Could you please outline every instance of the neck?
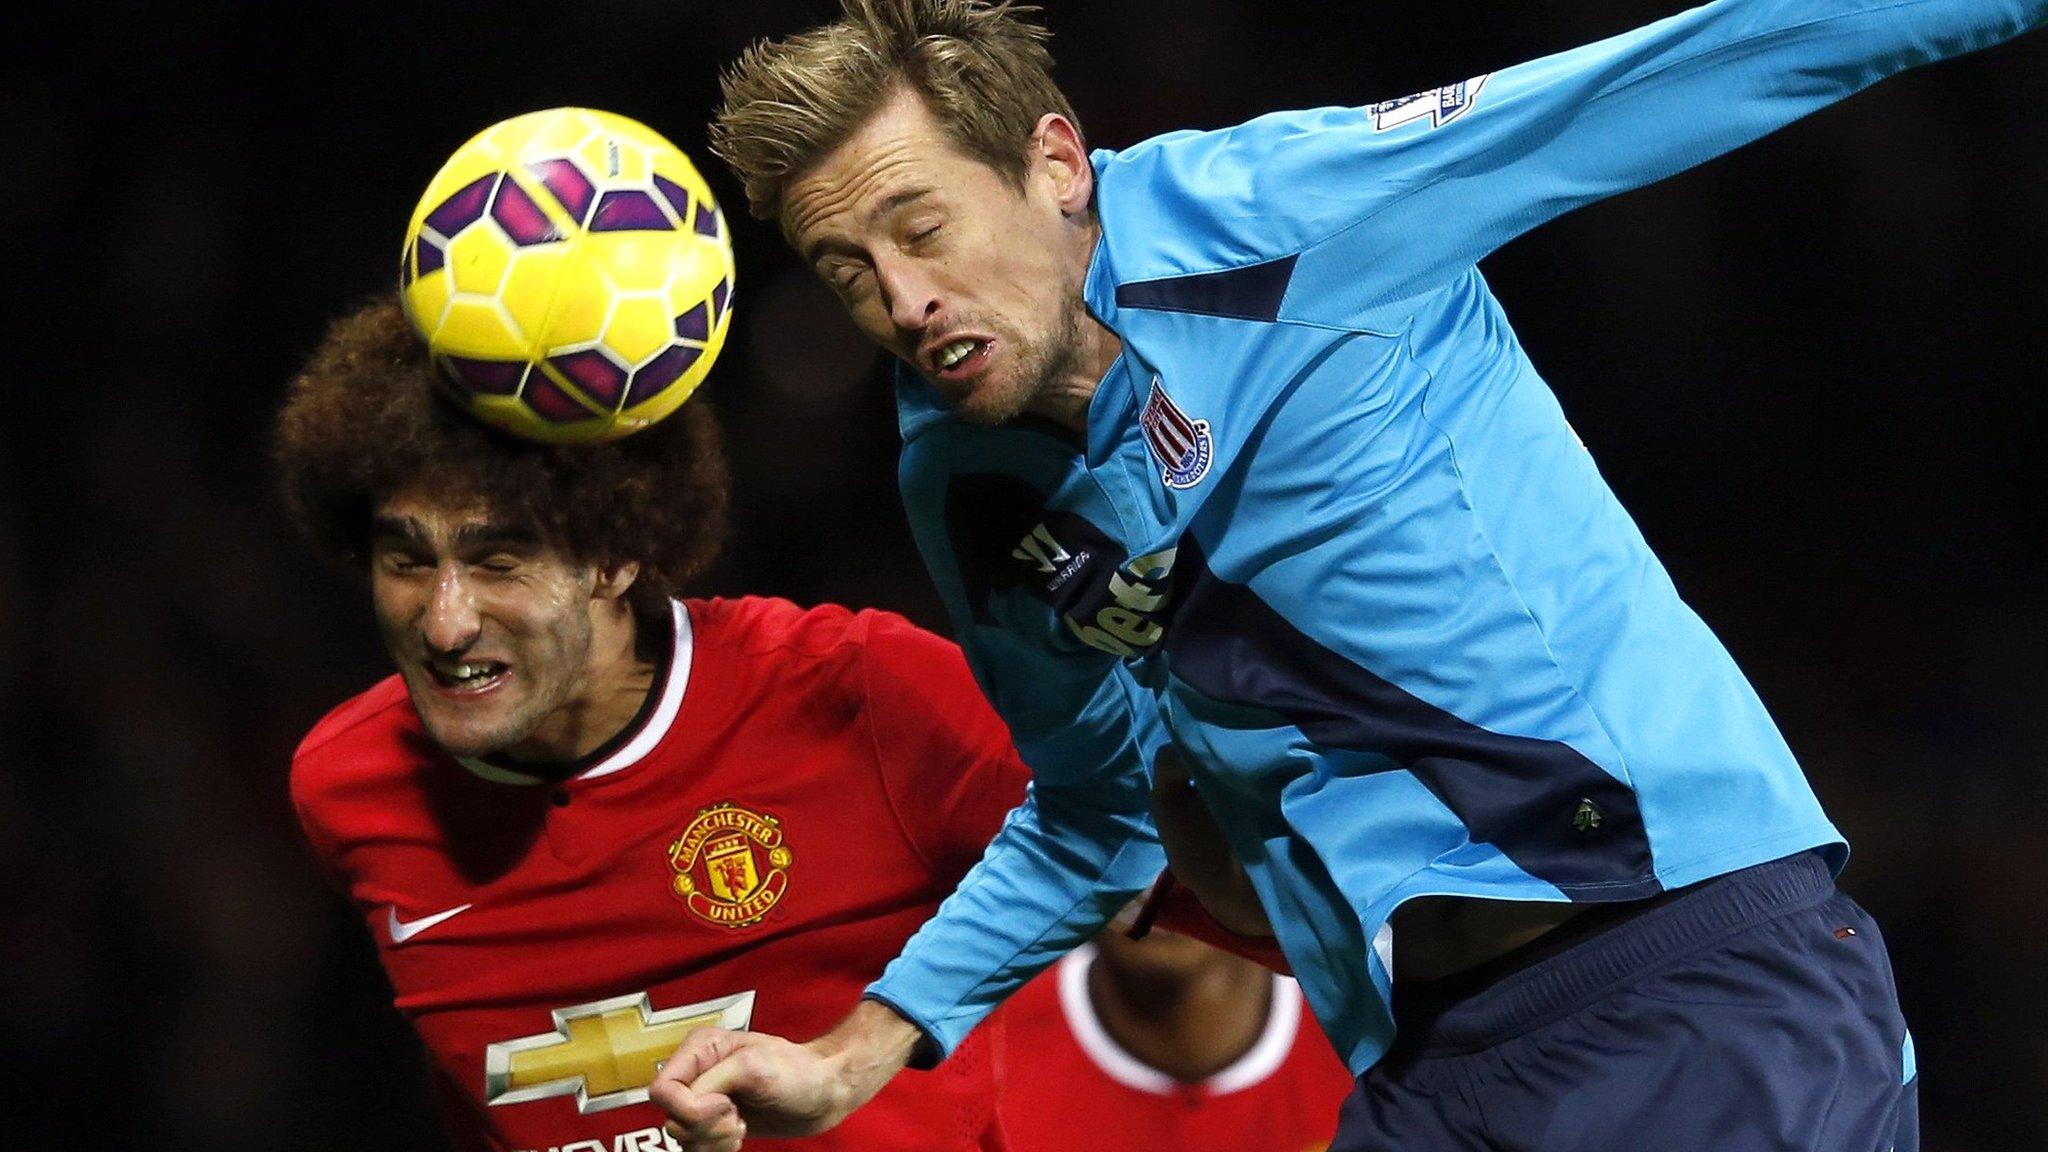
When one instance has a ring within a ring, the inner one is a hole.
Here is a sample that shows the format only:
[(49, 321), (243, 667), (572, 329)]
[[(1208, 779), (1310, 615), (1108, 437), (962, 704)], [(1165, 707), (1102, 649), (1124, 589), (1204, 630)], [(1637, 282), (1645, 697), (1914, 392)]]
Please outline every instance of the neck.
[(1089, 998), (1105, 1030), (1125, 1051), (1143, 1063), (1184, 1083), (1196, 1083), (1213, 1076), (1244, 1057), (1259, 1039), (1271, 1009), (1273, 982), (1267, 970), (1251, 964), (1212, 965), (1191, 973), (1130, 972), (1104, 962), (1098, 954), (1087, 976)]
[(587, 690), (558, 709), (524, 739), (501, 753), (509, 761), (531, 763), (566, 763), (583, 759), (620, 734), (636, 718), (654, 686), (656, 663), (639, 658), (636, 647), (637, 623), (622, 604), (619, 617), (594, 630)]
[(1083, 226), (1073, 230), (1076, 248), (1073, 266), (1082, 270), (1079, 277), (1070, 287), (1072, 310), (1063, 340), (1067, 350), (1060, 371), (1027, 403), (1026, 410), (1085, 434), (1090, 403), (1101, 382), (1122, 350), (1121, 338), (1085, 307), (1085, 287), (1100, 233), (1100, 224), (1090, 213)]
[(1121, 343), (1113, 333), (1090, 317), (1086, 324), (1099, 330), (1114, 347), (1107, 355), (1099, 358), (1099, 367), (1080, 369), (1064, 374), (1038, 393), (1026, 407), (1027, 411), (1050, 419), (1079, 433), (1086, 433), (1089, 408), (1103, 376), (1115, 358)]

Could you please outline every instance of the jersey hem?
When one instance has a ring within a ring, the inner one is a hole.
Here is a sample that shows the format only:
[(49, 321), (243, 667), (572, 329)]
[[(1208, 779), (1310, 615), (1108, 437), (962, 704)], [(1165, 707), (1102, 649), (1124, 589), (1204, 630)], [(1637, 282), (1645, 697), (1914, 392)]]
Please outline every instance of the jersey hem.
[(1830, 854), (1830, 873), (1838, 875), (1846, 856), (1847, 840), (1831, 823), (1824, 822), (1702, 857), (1697, 857), (1678, 865), (1659, 869), (1657, 877), (1667, 889), (1683, 887), (1748, 867), (1778, 859), (1805, 850), (1838, 846), (1843, 852)]

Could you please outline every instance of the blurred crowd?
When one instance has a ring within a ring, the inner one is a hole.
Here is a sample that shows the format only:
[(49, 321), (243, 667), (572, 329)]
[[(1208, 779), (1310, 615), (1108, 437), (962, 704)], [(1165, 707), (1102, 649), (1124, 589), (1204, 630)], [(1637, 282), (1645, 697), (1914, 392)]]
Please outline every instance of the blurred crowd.
[[(737, 484), (736, 540), (702, 593), (745, 591), (891, 608), (943, 629), (894, 495), (895, 426), (880, 364), (702, 146), (719, 66), (753, 37), (788, 32), (831, 14), (824, 1), (593, 0), (573, 6), (454, 3), (295, 5), (105, 0), (0, 39), (0, 238), (12, 384), (0, 409), (0, 1056), (0, 1148), (437, 1149), (417, 1054), (389, 1003), (365, 933), (301, 850), (283, 785), (294, 742), (324, 711), (385, 673), (360, 585), (308, 559), (274, 507), (265, 437), (283, 385), (330, 317), (394, 283), (399, 236), (413, 200), (446, 152), (485, 123), (531, 108), (582, 103), (645, 119), (698, 156), (737, 227), (741, 262), (735, 332), (703, 395), (724, 416)], [(1884, 923), (1918, 1045), (1929, 1152), (2033, 1148), (2048, 1093), (2048, 742), (2033, 710), (2048, 693), (2036, 643), (2048, 635), (2048, 410), (2040, 366), (2048, 360), (2048, 43), (2038, 38), (1900, 79), (1699, 172), (1575, 215), (1502, 251), (1485, 268), (1577, 428), (1687, 595), (1751, 674), (1855, 849), (1842, 884)], [(1675, 0), (1576, 0), (1514, 5), (1284, 0), (1050, 0), (1055, 55), (1093, 143), (1114, 148), (1167, 129), (1227, 125), (1263, 110), (1392, 98), (1619, 32), (1677, 9)]]

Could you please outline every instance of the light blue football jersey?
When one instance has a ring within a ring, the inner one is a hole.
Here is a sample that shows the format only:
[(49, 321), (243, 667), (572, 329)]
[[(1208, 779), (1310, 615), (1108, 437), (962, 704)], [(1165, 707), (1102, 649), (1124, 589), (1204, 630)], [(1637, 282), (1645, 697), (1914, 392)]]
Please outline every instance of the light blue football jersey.
[(1086, 280), (1086, 305), (1124, 344), (1091, 403), (1085, 437), (1030, 418), (992, 429), (955, 420), (921, 378), (900, 369), (901, 486), (918, 542), (976, 673), (1036, 774), (1031, 794), (962, 885), (871, 989), (948, 1050), (1004, 996), (1099, 927), (1164, 865), (1148, 814), (1151, 755), (1170, 737), (1189, 754), (1198, 785), (1251, 876), (1316, 1016), (1356, 1072), (1371, 1066), (1392, 1041), (1385, 923), (1399, 903), (1424, 894), (1549, 901), (1628, 901), (1818, 846), (1838, 869), (1847, 851), (1764, 707), (1715, 636), (1685, 604), (1527, 358), (1474, 263), (1515, 236), (1570, 209), (1682, 171), (1908, 67), (1997, 43), (2043, 21), (2048, 0), (1723, 0), (1602, 43), (1392, 102), (1266, 116), (1224, 131), (1175, 133), (1095, 158), (1102, 237)]

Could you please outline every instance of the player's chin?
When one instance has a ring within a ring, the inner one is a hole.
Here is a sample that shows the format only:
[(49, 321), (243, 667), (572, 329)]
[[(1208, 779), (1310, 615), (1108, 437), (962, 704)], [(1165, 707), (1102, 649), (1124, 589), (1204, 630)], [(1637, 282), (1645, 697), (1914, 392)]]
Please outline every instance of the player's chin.
[(472, 723), (436, 723), (435, 718), (423, 717), (428, 734), (434, 743), (450, 755), (460, 758), (477, 759), (497, 754), (518, 743), (524, 733), (505, 725), (483, 726)]
[(960, 419), (970, 423), (987, 426), (1003, 424), (1022, 414), (1029, 398), (1027, 391), (1013, 381), (1002, 379), (990, 371), (971, 383), (965, 390), (952, 397), (953, 410)]
[(429, 684), (424, 692), (409, 683), (415, 708), (429, 737), (440, 747), (451, 755), (464, 758), (478, 758), (499, 752), (523, 739), (530, 726), (519, 723), (514, 701), (501, 694), (489, 699), (467, 700), (446, 698)]

